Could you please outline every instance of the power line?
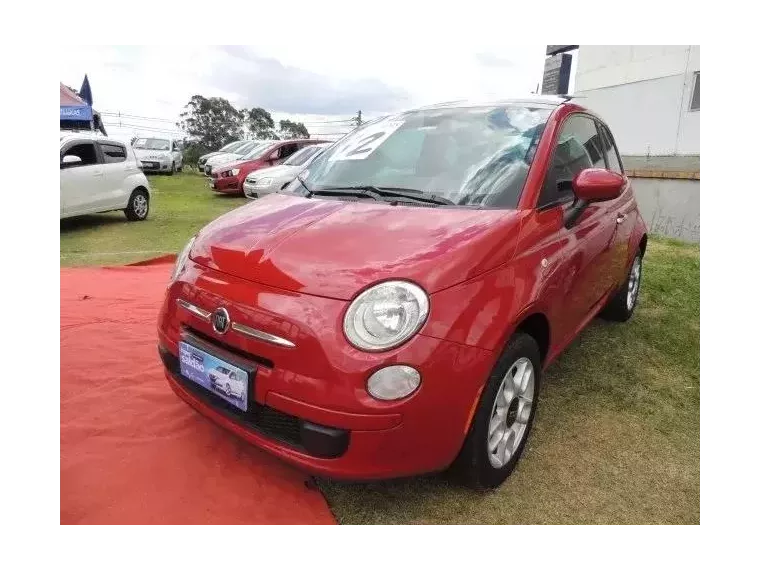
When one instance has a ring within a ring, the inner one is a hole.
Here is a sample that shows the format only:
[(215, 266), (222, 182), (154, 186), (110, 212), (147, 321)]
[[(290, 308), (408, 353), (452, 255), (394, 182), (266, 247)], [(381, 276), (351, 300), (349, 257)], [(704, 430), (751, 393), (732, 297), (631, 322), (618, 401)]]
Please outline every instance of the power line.
[(328, 124), (347, 123), (351, 123), (355, 122), (355, 118), (351, 118), (347, 119), (330, 121), (304, 121), (303, 124), (306, 125), (313, 125)]
[(113, 117), (117, 117), (132, 119), (138, 119), (151, 121), (162, 122), (166, 122), (174, 124), (179, 121), (177, 119), (173, 120), (153, 117), (149, 117), (134, 115), (123, 113), (117, 112), (105, 111), (100, 113), (101, 115)]
[[(103, 111), (99, 113), (104, 116), (131, 119), (136, 119), (176, 124), (179, 119), (170, 119), (137, 115), (126, 113), (122, 113), (119, 111)], [(301, 122), (306, 126), (310, 126), (334, 124), (338, 125), (349, 124), (354, 124), (356, 121), (356, 117), (351, 118), (321, 121), (294, 121), (297, 122)], [(366, 123), (366, 120), (361, 121)]]
[(153, 132), (168, 133), (186, 134), (185, 132), (177, 129), (164, 129), (152, 127), (147, 127), (142, 125), (138, 125), (127, 123), (120, 123), (104, 122), (104, 126), (127, 128), (142, 130)]

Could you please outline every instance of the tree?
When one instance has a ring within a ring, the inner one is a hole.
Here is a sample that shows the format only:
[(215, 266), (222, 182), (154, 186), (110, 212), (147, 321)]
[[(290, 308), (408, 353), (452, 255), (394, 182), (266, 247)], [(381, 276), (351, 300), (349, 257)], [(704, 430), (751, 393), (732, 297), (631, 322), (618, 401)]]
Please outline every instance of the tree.
[(254, 139), (276, 139), (277, 137), (274, 130), (275, 124), (269, 112), (262, 108), (253, 108), (247, 111), (243, 111), (247, 114), (247, 126)]
[(238, 110), (224, 98), (216, 97), (207, 98), (200, 95), (194, 95), (190, 100), (181, 114), (181, 119), (177, 126), (186, 132), (194, 141), (198, 151), (206, 152), (215, 150), (233, 141), (242, 139), (244, 113)]
[(286, 119), (279, 121), (281, 138), (290, 139), (303, 138), (307, 139), (311, 136), (303, 123), (299, 122), (297, 123)]

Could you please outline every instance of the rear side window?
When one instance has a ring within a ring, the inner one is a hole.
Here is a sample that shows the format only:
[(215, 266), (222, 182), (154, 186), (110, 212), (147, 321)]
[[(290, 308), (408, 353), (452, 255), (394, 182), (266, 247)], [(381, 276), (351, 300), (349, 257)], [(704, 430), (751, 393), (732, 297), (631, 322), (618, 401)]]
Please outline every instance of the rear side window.
[(71, 155), (79, 157), (82, 161), (73, 165), (76, 167), (98, 164), (97, 156), (94, 144), (91, 142), (84, 143), (74, 144), (65, 151), (64, 156)]
[(126, 150), (124, 146), (113, 144), (99, 143), (104, 156), (105, 163), (113, 163), (124, 162), (127, 157)]
[(550, 166), (547, 171), (539, 200), (538, 207), (543, 207), (572, 200), (574, 196), (572, 186), (572, 181), (575, 175), (587, 168), (606, 168), (602, 142), (594, 120), (584, 115), (571, 115), (564, 123), (557, 141)]
[(299, 145), (295, 143), (284, 145), (280, 148), (280, 160), (288, 157), (295, 153), (299, 149)]
[(615, 144), (611, 134), (605, 125), (599, 123), (599, 127), (602, 134), (602, 141), (607, 159), (608, 166), (609, 170), (616, 172), (622, 175), (623, 173), (623, 167)]

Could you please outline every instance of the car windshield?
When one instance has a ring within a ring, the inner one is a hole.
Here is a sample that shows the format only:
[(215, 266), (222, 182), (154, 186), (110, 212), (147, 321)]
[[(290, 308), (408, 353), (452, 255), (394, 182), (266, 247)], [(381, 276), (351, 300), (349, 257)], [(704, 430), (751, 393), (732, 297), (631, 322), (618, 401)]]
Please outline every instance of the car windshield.
[(165, 139), (149, 138), (138, 138), (134, 143), (133, 147), (138, 149), (155, 150), (170, 150), (170, 141)]
[(240, 155), (244, 157), (254, 149), (258, 147), (261, 143), (258, 141), (248, 141), (235, 150), (234, 153)]
[[(459, 206), (471, 207), (515, 208), (551, 108), (539, 105), (506, 104), (497, 106), (435, 107), (408, 112), (374, 121), (353, 132), (327, 149), (311, 163), (304, 179), (306, 187), (318, 195), (320, 189), (371, 187), (431, 195)], [(312, 195), (304, 188), (294, 189), (297, 194)]]
[(219, 152), (232, 152), (239, 148), (240, 147), (246, 142), (242, 141), (235, 141), (233, 142), (228, 144), (219, 149)]
[(246, 154), (243, 158), (247, 160), (252, 160), (257, 159), (263, 156), (273, 145), (270, 143), (263, 142), (265, 143), (259, 143)]
[(308, 146), (295, 153), (289, 158), (283, 162), (284, 165), (293, 166), (302, 166), (312, 157), (323, 150), (323, 147), (312, 145), (313, 146)]

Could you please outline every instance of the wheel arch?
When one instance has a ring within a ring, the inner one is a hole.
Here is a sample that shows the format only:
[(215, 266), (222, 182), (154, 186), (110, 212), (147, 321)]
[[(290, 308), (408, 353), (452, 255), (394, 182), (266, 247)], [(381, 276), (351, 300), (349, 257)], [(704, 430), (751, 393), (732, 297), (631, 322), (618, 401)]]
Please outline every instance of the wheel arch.
[(642, 258), (645, 254), (646, 250), (648, 241), (648, 237), (646, 233), (644, 233), (641, 238), (639, 242), (639, 251), (641, 252)]
[(534, 312), (522, 318), (515, 328), (510, 338), (516, 332), (522, 332), (532, 337), (538, 343), (542, 366), (548, 357), (551, 345), (551, 332), (549, 320), (543, 312)]

